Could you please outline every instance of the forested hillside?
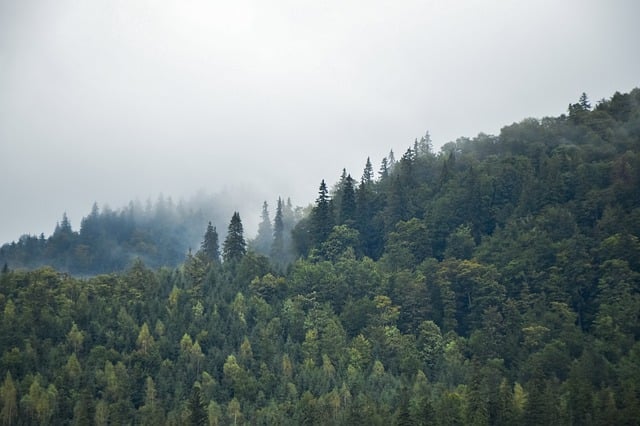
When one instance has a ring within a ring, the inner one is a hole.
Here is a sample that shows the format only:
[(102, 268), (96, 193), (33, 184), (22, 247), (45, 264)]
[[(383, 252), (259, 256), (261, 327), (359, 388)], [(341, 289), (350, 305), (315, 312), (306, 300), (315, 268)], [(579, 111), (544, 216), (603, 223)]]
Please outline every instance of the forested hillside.
[[(178, 267), (153, 269), (139, 260), (125, 272), (79, 279), (47, 267), (31, 271), (5, 268), (0, 275), (0, 381), (0, 414), (3, 424), (122, 424), (390, 425), (638, 425), (640, 416), (640, 89), (624, 94), (618, 93), (592, 107), (585, 95), (561, 117), (526, 120), (503, 128), (499, 136), (481, 135), (447, 144), (436, 155), (426, 134), (396, 160), (391, 152), (376, 172), (368, 159), (361, 177), (355, 179), (345, 170), (332, 189), (323, 179), (314, 206), (290, 233), (283, 233), (282, 210), (271, 223), (265, 206), (259, 236), (247, 247), (239, 214), (234, 213), (220, 242), (203, 228), (202, 245)], [(279, 251), (285, 237), (297, 248), (295, 258)]]
[[(47, 237), (43, 233), (38, 236), (25, 234), (17, 241), (0, 246), (0, 264), (13, 269), (34, 268), (42, 266), (52, 266), (60, 271), (83, 276), (122, 271), (131, 265), (135, 259), (142, 259), (147, 266), (155, 268), (166, 266), (174, 267), (183, 262), (188, 251), (198, 247), (208, 223), (213, 223), (215, 229), (221, 225), (220, 236), (224, 237), (226, 233), (224, 226), (233, 209), (229, 206), (235, 203), (227, 194), (210, 195), (200, 194), (190, 200), (177, 203), (160, 195), (154, 204), (149, 199), (144, 206), (139, 202), (130, 202), (126, 208), (112, 210), (108, 206), (101, 209), (95, 202), (90, 213), (81, 220), (79, 231), (74, 231), (66, 214), (62, 215), (62, 220), (56, 224), (53, 234)], [(284, 221), (284, 231), (290, 231), (294, 225), (297, 217), (290, 202), (281, 202)], [(264, 248), (258, 243), (256, 250), (260, 253)]]

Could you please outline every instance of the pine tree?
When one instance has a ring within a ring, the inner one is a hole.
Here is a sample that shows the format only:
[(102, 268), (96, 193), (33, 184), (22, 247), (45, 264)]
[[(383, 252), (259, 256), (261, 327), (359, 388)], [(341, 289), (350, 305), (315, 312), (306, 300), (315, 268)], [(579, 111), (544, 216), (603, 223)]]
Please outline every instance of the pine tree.
[(203, 402), (199, 386), (194, 386), (189, 402), (189, 407), (190, 413), (189, 420), (189, 424), (196, 426), (203, 426), (207, 424), (207, 414), (205, 406)]
[(261, 221), (258, 227), (258, 232), (255, 240), (253, 243), (253, 247), (255, 251), (261, 254), (268, 255), (272, 246), (274, 233), (268, 209), (268, 205), (265, 200), (262, 207)]
[(409, 393), (407, 389), (402, 389), (400, 397), (399, 406), (394, 419), (394, 425), (401, 426), (407, 426), (413, 424), (410, 414), (409, 409)]
[(422, 136), (418, 144), (418, 149), (416, 153), (416, 155), (426, 155), (431, 153), (432, 147), (432, 142), (429, 131), (427, 131), (423, 137)]
[(387, 159), (386, 157), (382, 159), (380, 169), (378, 173), (381, 180), (387, 177), (388, 177), (389, 171), (389, 164)]
[(356, 192), (356, 204), (355, 227), (360, 233), (362, 244), (363, 253), (367, 256), (375, 259), (379, 257), (379, 247), (380, 234), (373, 225), (373, 216), (375, 211), (374, 206), (374, 199), (375, 195), (371, 184), (367, 184), (363, 179), (360, 184)]
[(61, 232), (70, 233), (72, 232), (72, 228), (66, 212), (64, 214), (63, 212), (62, 220), (59, 226), (59, 231)]
[(239, 213), (234, 211), (228, 228), (228, 232), (223, 245), (223, 259), (225, 262), (238, 261), (246, 252), (246, 244), (243, 235), (243, 228)]
[(315, 244), (319, 244), (325, 241), (330, 233), (333, 226), (330, 199), (324, 178), (321, 182), (319, 189), (319, 195), (312, 213), (312, 220), (311, 224), (312, 240)]
[(372, 164), (369, 157), (367, 157), (367, 159), (361, 180), (361, 184), (369, 185), (374, 182), (373, 181), (373, 169)]
[(396, 162), (395, 157), (393, 150), (390, 150), (390, 151), (387, 157), (388, 159), (388, 167), (391, 168), (395, 165)]
[(346, 176), (342, 189), (342, 194), (340, 206), (340, 212), (339, 219), (341, 224), (353, 225), (355, 219), (356, 211), (356, 203), (354, 185), (354, 181), (350, 174)]
[(18, 413), (17, 396), (17, 391), (10, 372), (7, 371), (4, 381), (0, 389), (0, 397), (1, 405), (0, 415), (3, 425), (8, 425), (12, 424)]
[(294, 260), (293, 249), (292, 232), (296, 224), (299, 219), (298, 214), (294, 209), (290, 198), (287, 199), (286, 203), (283, 202), (283, 210), (282, 214), (283, 228), (283, 249), (284, 263), (287, 264)]
[(211, 222), (209, 222), (205, 233), (203, 242), (201, 244), (201, 252), (206, 260), (213, 262), (219, 261), (220, 257), (218, 238), (217, 229), (213, 227)]
[(284, 254), (284, 236), (283, 205), (283, 201), (279, 196), (277, 203), (276, 215), (274, 219), (273, 240), (271, 248), (271, 254), (272, 260), (276, 263), (280, 264), (283, 260)]
[(591, 105), (585, 92), (583, 92), (579, 99), (579, 104), (581, 108), (585, 111), (590, 111), (591, 109)]

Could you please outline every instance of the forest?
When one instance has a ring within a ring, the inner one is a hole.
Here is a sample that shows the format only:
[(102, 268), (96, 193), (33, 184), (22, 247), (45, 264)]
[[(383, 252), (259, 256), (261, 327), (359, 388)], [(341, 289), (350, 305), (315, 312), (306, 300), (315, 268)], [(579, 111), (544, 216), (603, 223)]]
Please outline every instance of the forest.
[[(391, 151), (376, 170), (367, 158), (359, 178), (344, 169), (333, 186), (320, 179), (316, 202), (303, 212), (279, 198), (273, 220), (265, 201), (256, 238), (245, 237), (240, 212), (234, 212), (224, 231), (212, 225), (204, 212), (198, 248), (174, 247), (179, 264), (138, 255), (112, 264), (91, 263), (95, 247), (121, 249), (122, 240), (133, 245), (133, 234), (119, 241), (109, 232), (89, 233), (91, 218), (126, 217), (127, 213), (92, 212), (77, 235), (62, 221), (51, 238), (33, 237), (3, 247), (0, 288), (0, 418), (4, 425), (92, 424), (217, 425), (640, 425), (640, 100), (640, 88), (592, 104), (584, 93), (561, 117), (530, 118), (504, 127), (497, 136), (482, 134), (446, 144), (435, 154), (428, 132), (397, 158)], [(171, 249), (171, 241), (158, 226), (153, 233), (157, 248)], [(49, 250), (43, 261), (32, 265), (28, 244)], [(86, 231), (96, 242), (79, 244)]]
[[(51, 266), (61, 272), (67, 272), (77, 276), (90, 276), (104, 273), (121, 272), (127, 268), (137, 259), (143, 260), (146, 265), (152, 268), (164, 266), (176, 267), (184, 261), (187, 252), (198, 247), (207, 223), (224, 224), (233, 210), (229, 205), (238, 203), (227, 198), (228, 194), (200, 194), (187, 201), (181, 200), (177, 203), (161, 194), (154, 203), (148, 199), (144, 205), (138, 201), (132, 201), (124, 208), (114, 210), (107, 206), (101, 208), (94, 202), (89, 214), (81, 219), (79, 232), (74, 231), (67, 215), (63, 213), (62, 218), (55, 226), (51, 236), (24, 234), (16, 241), (2, 245), (0, 249), (0, 265), (31, 269), (43, 266)], [(290, 198), (283, 205), (283, 232), (288, 235), (301, 214), (301, 209), (293, 207)], [(265, 250), (262, 239), (256, 239), (256, 251), (260, 252)], [(223, 238), (227, 229), (220, 229), (220, 233)], [(270, 243), (265, 253), (269, 253)]]

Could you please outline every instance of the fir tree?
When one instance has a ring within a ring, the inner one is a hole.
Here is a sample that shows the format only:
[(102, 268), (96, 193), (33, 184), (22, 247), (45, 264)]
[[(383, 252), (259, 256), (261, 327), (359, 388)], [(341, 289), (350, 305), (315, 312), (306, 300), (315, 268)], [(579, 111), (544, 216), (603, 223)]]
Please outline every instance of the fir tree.
[(388, 167), (391, 168), (395, 165), (396, 161), (395, 159), (395, 155), (393, 150), (390, 150), (390, 151), (387, 158), (388, 158)]
[(258, 232), (255, 240), (253, 243), (253, 247), (255, 251), (261, 254), (268, 255), (272, 246), (274, 233), (268, 209), (268, 205), (265, 200), (262, 207), (261, 220), (258, 226)]
[(389, 170), (389, 166), (387, 158), (386, 157), (382, 159), (380, 169), (378, 173), (381, 180), (382, 179), (387, 178)]
[(238, 261), (246, 252), (246, 244), (243, 235), (243, 228), (239, 213), (234, 211), (228, 228), (228, 232), (223, 245), (223, 259), (225, 262)]
[(220, 257), (218, 238), (217, 229), (213, 227), (211, 222), (209, 222), (205, 233), (203, 242), (201, 244), (201, 249), (200, 251), (206, 260), (211, 261), (219, 261)]
[(361, 180), (361, 184), (362, 183), (366, 185), (369, 185), (373, 183), (373, 169), (372, 164), (370, 160), (370, 157), (367, 157), (367, 159)]
[(587, 93), (583, 92), (579, 99), (579, 104), (583, 111), (590, 111), (591, 109), (591, 105), (588, 99)]
[(313, 243), (318, 244), (324, 242), (330, 233), (333, 226), (330, 199), (325, 181), (323, 179), (320, 184), (318, 197), (316, 200), (316, 204), (313, 210), (312, 215), (311, 229)]
[(432, 142), (431, 137), (429, 131), (427, 131), (423, 137), (422, 136), (418, 144), (418, 149), (416, 153), (416, 155), (426, 155), (431, 153), (432, 147)]
[(199, 386), (194, 386), (189, 402), (189, 409), (190, 413), (189, 418), (189, 424), (196, 426), (203, 426), (207, 424), (207, 415), (204, 403), (203, 402)]
[(284, 254), (284, 233), (283, 210), (283, 201), (279, 196), (277, 203), (276, 215), (274, 219), (273, 240), (271, 248), (271, 254), (272, 260), (276, 263), (282, 262)]
[(342, 189), (342, 193), (340, 207), (340, 212), (339, 219), (341, 224), (352, 225), (355, 219), (356, 211), (356, 202), (354, 186), (354, 181), (350, 174), (345, 177), (344, 182)]

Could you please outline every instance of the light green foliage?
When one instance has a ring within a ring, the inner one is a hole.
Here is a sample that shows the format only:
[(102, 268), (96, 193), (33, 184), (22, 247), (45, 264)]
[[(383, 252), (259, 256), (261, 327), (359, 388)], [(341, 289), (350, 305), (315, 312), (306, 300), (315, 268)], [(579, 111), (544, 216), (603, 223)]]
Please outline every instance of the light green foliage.
[(0, 396), (1, 408), (0, 415), (3, 425), (9, 425), (13, 424), (18, 415), (17, 394), (17, 390), (10, 372), (7, 373), (0, 389)]
[[(267, 424), (388, 425), (636, 424), (640, 414), (640, 171), (640, 89), (588, 107), (586, 98), (572, 105), (568, 116), (526, 120), (503, 128), (499, 136), (481, 135), (446, 144), (438, 155), (431, 152), (426, 136), (396, 161), (385, 159), (381, 176), (375, 181), (369, 161), (359, 186), (346, 173), (330, 195), (325, 182), (310, 213), (291, 234), (293, 223), (301, 217), (289, 204), (279, 200), (272, 246), (267, 248), (270, 230), (264, 220), (262, 248), (271, 258), (245, 250), (238, 212), (233, 217), (222, 263), (216, 260), (212, 226), (207, 227), (208, 241), (195, 256), (181, 251), (182, 266), (154, 269), (138, 259), (119, 273), (78, 278), (49, 268), (21, 270), (15, 256), (20, 254), (27, 265), (37, 249), (47, 249), (54, 264), (87, 270), (98, 267), (92, 247), (110, 247), (96, 209), (76, 234), (65, 219), (51, 240), (26, 238), (0, 252), (11, 260), (0, 274), (0, 423), (5, 424), (205, 424), (214, 425)], [(164, 205), (152, 219), (157, 237), (154, 243), (136, 227), (124, 240), (140, 253), (166, 253), (171, 239), (160, 244), (161, 226), (173, 210)], [(293, 240), (300, 251), (290, 251)]]
[(76, 354), (80, 349), (84, 340), (84, 335), (78, 328), (76, 323), (74, 322), (71, 329), (67, 335), (67, 339), (69, 343), (72, 347)]
[(357, 230), (350, 228), (346, 225), (341, 225), (339, 226), (335, 226), (327, 238), (322, 244), (320, 250), (324, 258), (333, 261), (338, 260), (341, 256), (348, 255), (354, 256), (356, 252), (360, 251), (359, 233)]
[(25, 408), (30, 418), (41, 424), (48, 424), (51, 420), (56, 410), (56, 401), (58, 396), (58, 392), (54, 384), (50, 384), (45, 388), (41, 383), (41, 376), (37, 375), (34, 379), (30, 386), (27, 394), (22, 398), (21, 403)]

